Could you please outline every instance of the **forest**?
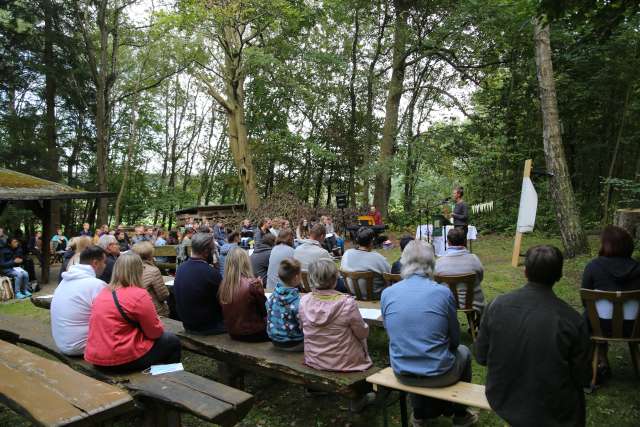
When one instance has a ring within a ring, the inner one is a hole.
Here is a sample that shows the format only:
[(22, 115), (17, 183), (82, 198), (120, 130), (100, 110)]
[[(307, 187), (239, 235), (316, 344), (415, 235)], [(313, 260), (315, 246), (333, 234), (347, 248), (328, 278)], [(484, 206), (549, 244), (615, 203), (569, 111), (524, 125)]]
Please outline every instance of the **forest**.
[[(376, 204), (389, 223), (399, 226), (415, 225), (427, 206), (449, 195), (453, 185), (462, 185), (469, 204), (494, 201), (495, 210), (473, 219), (485, 231), (514, 230), (524, 159), (533, 159), (535, 183), (540, 197), (537, 228), (558, 234), (566, 229), (589, 230), (609, 222), (615, 208), (638, 207), (640, 198), (640, 73), (640, 16), (636, 1), (370, 0), (222, 0), (218, 1), (90, 0), (14, 0), (0, 4), (0, 159), (2, 166), (84, 189), (117, 192), (114, 200), (64, 202), (57, 206), (56, 221), (74, 230), (81, 224), (156, 224), (172, 228), (175, 210), (188, 206), (245, 202), (254, 212), (266, 199), (293, 198), (314, 208), (335, 206), (335, 193), (345, 193), (352, 210)], [(31, 213), (10, 207), (3, 215), (3, 224), (28, 224)], [(551, 80), (556, 115), (546, 120), (544, 78)], [(542, 76), (544, 61), (552, 67), (550, 75)], [(574, 239), (574, 249), (580, 253), (580, 237)]]

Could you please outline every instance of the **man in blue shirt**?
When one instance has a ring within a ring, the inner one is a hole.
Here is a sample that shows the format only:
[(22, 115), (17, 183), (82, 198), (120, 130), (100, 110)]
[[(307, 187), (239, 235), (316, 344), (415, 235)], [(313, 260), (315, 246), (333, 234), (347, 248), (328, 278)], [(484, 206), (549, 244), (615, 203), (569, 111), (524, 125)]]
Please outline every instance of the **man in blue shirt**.
[[(384, 290), (381, 299), (382, 316), (389, 339), (389, 351), (392, 370), (400, 382), (408, 385), (421, 387), (445, 387), (460, 381), (471, 382), (471, 353), (467, 347), (459, 344), (460, 330), (457, 318), (455, 299), (448, 288), (438, 284), (433, 280), (434, 256), (432, 247), (421, 241), (414, 241), (407, 244), (401, 258), (403, 280)], [(441, 415), (449, 416), (453, 415), (453, 426), (470, 426), (477, 422), (478, 416), (463, 406), (410, 394), (413, 410), (412, 422), (414, 427), (425, 425), (427, 419), (435, 418)]]

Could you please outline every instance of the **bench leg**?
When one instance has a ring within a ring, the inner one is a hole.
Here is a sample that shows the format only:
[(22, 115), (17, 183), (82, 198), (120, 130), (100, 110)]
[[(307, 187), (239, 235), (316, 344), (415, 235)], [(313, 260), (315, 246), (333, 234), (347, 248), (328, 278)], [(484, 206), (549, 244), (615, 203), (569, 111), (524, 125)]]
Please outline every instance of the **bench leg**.
[(633, 367), (636, 375), (636, 377), (640, 378), (640, 351), (638, 347), (638, 343), (634, 343), (630, 342), (628, 344), (629, 346), (632, 362)]
[(145, 406), (145, 410), (143, 424), (144, 427), (181, 427), (181, 414), (175, 410), (159, 404), (152, 403)]
[(221, 382), (226, 385), (235, 388), (242, 390), (244, 389), (244, 371), (233, 366), (225, 362), (217, 362), (218, 370), (218, 374)]
[(401, 423), (402, 427), (408, 427), (408, 421), (407, 400), (407, 393), (403, 391), (400, 391), (400, 398), (399, 398), (401, 417)]

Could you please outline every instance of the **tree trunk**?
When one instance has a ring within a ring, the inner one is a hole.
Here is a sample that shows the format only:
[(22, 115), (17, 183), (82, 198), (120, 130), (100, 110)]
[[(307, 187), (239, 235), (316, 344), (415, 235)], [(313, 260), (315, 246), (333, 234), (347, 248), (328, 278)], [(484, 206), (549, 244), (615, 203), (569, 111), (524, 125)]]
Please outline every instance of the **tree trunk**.
[(136, 85), (136, 90), (133, 96), (131, 111), (131, 126), (130, 137), (128, 141), (126, 157), (124, 163), (123, 175), (121, 185), (117, 197), (114, 210), (114, 222), (117, 227), (121, 222), (121, 210), (122, 202), (128, 183), (130, 166), (134, 153), (134, 148), (136, 144), (138, 129), (138, 104), (139, 94)]
[(355, 161), (358, 150), (356, 142), (357, 101), (356, 96), (355, 85), (357, 73), (358, 48), (359, 34), (359, 14), (357, 8), (354, 14), (354, 32), (351, 53), (351, 73), (349, 85), (350, 111), (349, 132), (347, 149), (348, 171), (348, 177), (347, 186), (348, 202), (350, 207), (355, 208), (356, 204), (355, 187)]
[(547, 169), (552, 175), (550, 189), (556, 208), (556, 215), (566, 256), (571, 257), (588, 252), (589, 248), (587, 239), (580, 222), (579, 214), (562, 144), (551, 53), (549, 24), (541, 22), (540, 18), (534, 18), (535, 58), (536, 62), (543, 122), (543, 136), (544, 150)]
[(402, 95), (406, 64), (405, 50), (408, 28), (408, 3), (404, 0), (395, 0), (395, 22), (392, 67), (392, 74), (389, 84), (382, 139), (377, 167), (375, 182), (374, 204), (380, 211), (382, 215), (386, 217), (388, 210), (388, 205), (391, 189), (391, 175), (392, 167), (391, 163), (397, 130), (400, 102)]

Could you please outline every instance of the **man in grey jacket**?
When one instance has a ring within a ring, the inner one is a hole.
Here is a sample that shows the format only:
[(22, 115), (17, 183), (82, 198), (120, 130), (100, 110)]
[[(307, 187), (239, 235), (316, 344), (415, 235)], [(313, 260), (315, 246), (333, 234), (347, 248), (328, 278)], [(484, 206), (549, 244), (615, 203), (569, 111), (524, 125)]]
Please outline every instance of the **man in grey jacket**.
[[(484, 308), (485, 300), (481, 285), (484, 271), (482, 263), (476, 255), (469, 252), (466, 246), (466, 234), (462, 228), (453, 228), (448, 232), (447, 237), (448, 246), (446, 254), (437, 260), (435, 270), (435, 275), (460, 275), (472, 273), (476, 273), (476, 280), (474, 288), (473, 306), (478, 315), (481, 315)], [(465, 293), (463, 290), (460, 294), (460, 304), (464, 306), (465, 300)]]

